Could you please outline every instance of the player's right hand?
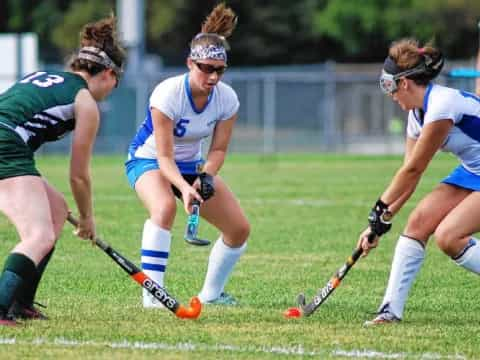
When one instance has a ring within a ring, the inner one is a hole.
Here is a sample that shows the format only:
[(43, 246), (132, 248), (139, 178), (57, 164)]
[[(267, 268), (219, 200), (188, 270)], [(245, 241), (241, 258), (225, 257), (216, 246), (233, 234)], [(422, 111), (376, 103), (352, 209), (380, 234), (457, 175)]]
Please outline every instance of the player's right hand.
[(88, 217), (80, 217), (78, 221), (78, 225), (74, 232), (75, 235), (83, 239), (90, 240), (94, 241), (96, 234), (95, 223), (93, 215)]
[(183, 188), (181, 189), (183, 204), (184, 204), (184, 208), (187, 214), (191, 214), (192, 210), (192, 204), (195, 199), (202, 203), (203, 201), (202, 197), (200, 195), (196, 189), (188, 184)]
[(379, 237), (375, 236), (374, 240), (371, 242), (369, 242), (368, 238), (372, 231), (368, 226), (361, 234), (357, 243), (357, 247), (363, 249), (362, 257), (363, 255), (363, 257), (367, 256), (370, 251), (372, 249), (377, 247), (379, 242)]

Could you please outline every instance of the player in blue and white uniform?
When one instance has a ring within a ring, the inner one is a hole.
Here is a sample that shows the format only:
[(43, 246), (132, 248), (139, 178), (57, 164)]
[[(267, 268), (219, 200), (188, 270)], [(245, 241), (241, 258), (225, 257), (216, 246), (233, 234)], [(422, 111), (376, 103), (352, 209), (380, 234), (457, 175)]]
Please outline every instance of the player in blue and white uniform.
[[(376, 203), (369, 215), (369, 227), (360, 235), (359, 243), (366, 253), (378, 244), (378, 237), (386, 233), (391, 227), (391, 219), (411, 196), (428, 165), (438, 150), (452, 152), (461, 162), (445, 179), (423, 198), (410, 215), (406, 226), (397, 243), (387, 288), (376, 317), (365, 325), (371, 325), (397, 322), (402, 319), (406, 300), (414, 280), (424, 261), (426, 244), (430, 236), (434, 235), (437, 244), (442, 251), (452, 258), (455, 263), (476, 274), (480, 274), (480, 242), (471, 236), (480, 230), (480, 98), (474, 94), (443, 86), (430, 82), (442, 71), (443, 57), (439, 50), (429, 45), (419, 49), (418, 42), (412, 39), (404, 39), (392, 44), (389, 50), (389, 55), (385, 61), (380, 81), (381, 88), (408, 113), (406, 149), (404, 162), (385, 191)], [(378, 236), (371, 245), (366, 237), (372, 230)]]
[[(224, 161), (239, 107), (237, 95), (232, 88), (220, 80), (227, 66), (227, 54), (228, 44), (225, 39), (233, 30), (236, 24), (236, 17), (232, 10), (221, 4), (214, 8), (203, 24), (201, 32), (194, 37), (190, 45), (190, 53), (187, 59), (188, 73), (167, 79), (159, 84), (151, 94), (147, 116), (130, 145), (126, 169), (129, 182), (150, 214), (144, 225), (141, 251), (142, 269), (162, 287), (171, 246), (171, 231), (176, 211), (175, 195), (182, 200), (187, 213), (191, 212), (192, 201), (197, 198), (201, 203), (201, 216), (221, 231), (221, 235), (211, 250), (205, 282), (199, 296), (201, 303), (234, 304), (236, 299), (224, 292), (225, 284), (236, 263), (246, 248), (246, 243), (250, 230), (249, 224), (237, 200), (218, 174)], [(143, 295), (143, 307), (161, 307), (160, 303), (144, 290)], [(206, 159), (202, 159), (202, 141), (212, 134), (212, 138)]]

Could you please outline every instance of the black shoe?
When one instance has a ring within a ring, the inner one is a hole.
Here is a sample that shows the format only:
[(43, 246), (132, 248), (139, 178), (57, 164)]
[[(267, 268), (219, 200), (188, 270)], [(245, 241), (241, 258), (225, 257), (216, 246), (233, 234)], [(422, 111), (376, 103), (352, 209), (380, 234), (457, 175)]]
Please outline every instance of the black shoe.
[(6, 313), (4, 311), (0, 310), (0, 326), (15, 326), (18, 324), (15, 318), (12, 314)]
[[(48, 320), (48, 317), (35, 307), (33, 303), (28, 305), (23, 304), (17, 301), (11, 306), (9, 313), (11, 315), (14, 317), (26, 320)], [(34, 304), (45, 308), (47, 306), (37, 303)]]

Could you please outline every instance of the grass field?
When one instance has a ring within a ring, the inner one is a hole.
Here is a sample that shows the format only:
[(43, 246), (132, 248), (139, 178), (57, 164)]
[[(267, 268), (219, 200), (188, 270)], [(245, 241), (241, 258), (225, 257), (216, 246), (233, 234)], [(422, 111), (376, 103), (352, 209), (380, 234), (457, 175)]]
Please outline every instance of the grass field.
[[(325, 359), (362, 358), (403, 359), (480, 359), (480, 283), (478, 277), (457, 266), (437, 249), (433, 241), (429, 245), (425, 264), (412, 290), (403, 322), (397, 326), (365, 328), (361, 325), (377, 307), (382, 298), (397, 237), (415, 203), (455, 166), (455, 160), (443, 154), (434, 160), (412, 199), (395, 219), (393, 229), (369, 257), (358, 262), (331, 298), (312, 317), (296, 320), (283, 319), (282, 313), (287, 307), (294, 306), (296, 295), (304, 289), (309, 300), (353, 250), (359, 233), (364, 229), (368, 212), (401, 162), (401, 157), (372, 157), (325, 155), (291, 155), (265, 158), (251, 155), (231, 155), (221, 173), (239, 198), (252, 224), (252, 231), (247, 251), (238, 264), (226, 289), (242, 302), (237, 308), (205, 307), (198, 321), (182, 321), (163, 310), (144, 310), (140, 305), (140, 288), (101, 251), (74, 237), (67, 224), (40, 288), (37, 300), (48, 305), (49, 321), (32, 321), (14, 329), (0, 328), (0, 358), (139, 359), (180, 359), (315, 357)], [(124, 177), (121, 157), (97, 157), (94, 162), (95, 204), (99, 234), (119, 251), (138, 264), (141, 231), (146, 214)], [(202, 284), (210, 248), (194, 248), (182, 240), (186, 217), (179, 206), (173, 233), (172, 249), (166, 280), (167, 289), (184, 303), (197, 294)], [(73, 205), (68, 185), (68, 163), (66, 158), (39, 158), (39, 167), (52, 184), (65, 193), (69, 203)], [(2, 260), (17, 241), (15, 233), (4, 217), (0, 217), (0, 253)], [(217, 236), (216, 230), (204, 222), (200, 226), (200, 235), (214, 240)]]

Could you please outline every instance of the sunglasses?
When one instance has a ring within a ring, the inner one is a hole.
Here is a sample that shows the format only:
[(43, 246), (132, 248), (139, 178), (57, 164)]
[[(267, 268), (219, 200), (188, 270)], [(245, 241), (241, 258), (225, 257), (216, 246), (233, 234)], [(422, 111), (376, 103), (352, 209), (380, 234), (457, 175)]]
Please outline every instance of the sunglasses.
[(195, 61), (194, 62), (201, 72), (208, 74), (213, 74), (211, 73), (215, 72), (220, 76), (224, 74), (226, 70), (227, 66), (226, 65), (222, 66), (215, 66), (208, 64), (203, 63)]

